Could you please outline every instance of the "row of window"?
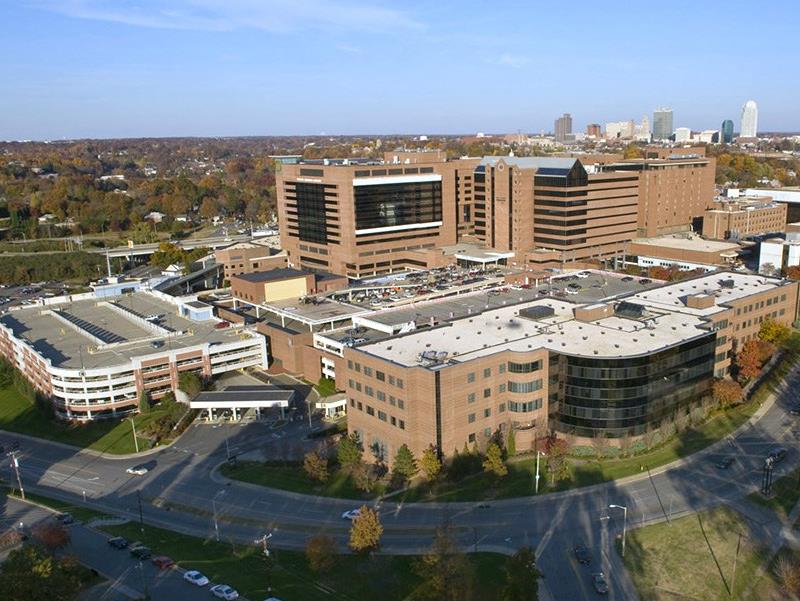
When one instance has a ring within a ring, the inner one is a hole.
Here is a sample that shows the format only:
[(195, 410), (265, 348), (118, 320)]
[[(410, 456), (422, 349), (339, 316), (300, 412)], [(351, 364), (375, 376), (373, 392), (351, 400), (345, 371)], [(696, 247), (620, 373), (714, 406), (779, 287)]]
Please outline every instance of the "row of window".
[(361, 401), (357, 401), (351, 398), (349, 398), (350, 407), (366, 413), (371, 416), (375, 417), (376, 415), (379, 420), (389, 423), (393, 426), (397, 427), (402, 430), (405, 430), (405, 421), (392, 416), (381, 410), (377, 410), (373, 407), (369, 405), (364, 405)]
[[(363, 392), (368, 396), (373, 397), (383, 402), (387, 402), (387, 396), (384, 391), (380, 390), (375, 391), (371, 385), (363, 385)], [(397, 406), (400, 410), (404, 409), (404, 400), (400, 398), (397, 398), (393, 395), (388, 395), (388, 403), (393, 406)], [(354, 389), (359, 392), (362, 392), (362, 384), (359, 382), (352, 379), (348, 379), (348, 384), (350, 389)]]
[(401, 389), (405, 388), (403, 379), (390, 374), (387, 376), (383, 371), (375, 370), (368, 366), (363, 366), (363, 373), (362, 370), (362, 365), (358, 362), (353, 362), (352, 360), (348, 360), (347, 365), (349, 370), (354, 370), (358, 373), (362, 373), (367, 377), (374, 377), (379, 381), (384, 382), (388, 381), (389, 384)]
[(785, 316), (785, 309), (780, 309), (780, 311), (776, 311), (769, 314), (760, 316), (756, 318), (750, 319), (741, 323), (736, 325), (736, 331), (740, 330), (740, 328), (746, 328), (763, 323), (767, 319), (775, 319), (779, 316)]
[[(497, 411), (500, 414), (505, 413), (507, 408), (509, 412), (518, 413), (525, 413), (534, 411), (543, 407), (543, 399), (541, 398), (523, 402), (513, 401), (508, 401), (508, 403), (499, 403)], [(467, 417), (468, 423), (474, 423), (477, 418), (477, 413), (470, 413)], [(483, 411), (483, 419), (491, 417), (491, 408), (485, 408)]]
[[(510, 373), (532, 373), (541, 369), (542, 365), (542, 361), (537, 361), (521, 363), (510, 362), (498, 364), (498, 373), (501, 374), (506, 373), (506, 369)], [(471, 372), (467, 374), (467, 383), (473, 383), (476, 381), (476, 372)], [(483, 378), (490, 378), (492, 375), (492, 367), (483, 368)]]
[(773, 304), (786, 301), (787, 296), (786, 294), (781, 294), (780, 299), (777, 295), (768, 299), (753, 303), (736, 309), (736, 316), (741, 315), (743, 312), (746, 313), (763, 308), (766, 306), (770, 306)]

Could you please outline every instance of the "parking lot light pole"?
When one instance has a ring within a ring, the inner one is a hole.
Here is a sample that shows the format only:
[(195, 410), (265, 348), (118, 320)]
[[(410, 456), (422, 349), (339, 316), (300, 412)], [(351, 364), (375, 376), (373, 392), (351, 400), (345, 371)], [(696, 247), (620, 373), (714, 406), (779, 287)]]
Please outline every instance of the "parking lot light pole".
[(614, 504), (610, 504), (608, 508), (622, 509), (624, 513), (623, 522), (622, 552), (621, 554), (624, 559), (625, 554), (626, 542), (626, 532), (627, 512), (627, 508), (628, 507)]
[(132, 426), (132, 430), (133, 438), (135, 446), (135, 451), (138, 455), (139, 451), (138, 442), (136, 434), (135, 425), (135, 423), (133, 417), (131, 417), (130, 420)]
[(215, 539), (218, 543), (220, 541), (217, 515), (216, 501), (218, 496), (225, 493), (224, 488), (215, 494), (212, 498), (212, 505), (213, 519), (215, 534)]

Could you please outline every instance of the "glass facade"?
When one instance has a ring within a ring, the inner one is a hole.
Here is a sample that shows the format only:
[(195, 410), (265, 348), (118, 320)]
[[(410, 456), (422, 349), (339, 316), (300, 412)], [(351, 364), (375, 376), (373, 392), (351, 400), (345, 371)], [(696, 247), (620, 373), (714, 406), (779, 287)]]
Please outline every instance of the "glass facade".
[(442, 184), (440, 180), (423, 182), (354, 186), (356, 230), (398, 226), (442, 221)]
[(335, 188), (327, 184), (295, 182), (295, 196), (297, 208), (299, 238), (303, 241), (324, 244), (328, 242), (327, 220), (325, 209), (325, 187)]
[(728, 144), (733, 142), (734, 125), (732, 120), (724, 120), (721, 127), (721, 142)]
[(551, 363), (551, 377), (559, 383), (550, 390), (551, 417), (554, 428), (558, 431), (584, 437), (605, 436), (609, 437), (636, 436), (658, 426), (665, 419), (673, 420), (677, 413), (710, 392), (713, 375), (716, 344), (715, 333), (707, 335), (647, 356), (624, 358), (600, 358), (559, 355), (559, 361)]

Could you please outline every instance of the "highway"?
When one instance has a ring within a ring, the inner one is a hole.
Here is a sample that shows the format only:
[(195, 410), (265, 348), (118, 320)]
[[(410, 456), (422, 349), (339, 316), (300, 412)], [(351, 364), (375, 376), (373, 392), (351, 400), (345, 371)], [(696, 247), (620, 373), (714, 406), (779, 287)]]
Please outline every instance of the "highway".
[[(760, 486), (762, 461), (771, 448), (780, 444), (790, 449), (787, 458), (776, 468), (776, 478), (800, 463), (800, 424), (784, 410), (800, 380), (796, 370), (784, 385), (774, 404), (770, 401), (735, 436), (719, 442), (679, 463), (623, 480), (552, 494), (480, 503), (408, 503), (389, 501), (376, 503), (385, 529), (381, 550), (393, 553), (418, 553), (428, 548), (434, 530), (447, 521), (461, 544), (471, 550), (512, 552), (523, 544), (536, 547), (545, 586), (553, 599), (593, 599), (590, 576), (599, 564), (610, 577), (611, 599), (637, 599), (611, 543), (623, 528), (622, 511), (608, 508), (611, 503), (628, 507), (627, 528), (681, 516), (722, 503), (733, 504)], [(37, 439), (21, 438), (22, 481), (26, 489), (119, 514), (139, 520), (138, 498), (141, 494), (143, 518), (149, 523), (200, 536), (212, 536), (215, 507), (221, 537), (248, 542), (266, 532), (273, 532), (272, 544), (279, 548), (302, 548), (308, 536), (325, 531), (345, 543), (350, 525), (340, 514), (358, 505), (356, 501), (308, 496), (226, 480), (215, 470), (226, 458), (225, 437), (235, 454), (259, 447), (274, 434), (262, 422), (214, 427), (197, 423), (173, 446), (144, 458), (124, 459), (104, 456)], [(591, 567), (579, 566), (572, 555), (572, 546), (580, 541), (594, 554)], [(141, 477), (127, 475), (125, 469), (138, 463), (151, 463), (152, 471)], [(738, 459), (727, 471), (713, 466), (720, 457), (732, 454)], [(6, 481), (13, 482), (13, 473), (6, 463), (0, 472)], [(297, 421), (288, 427), (302, 428)]]

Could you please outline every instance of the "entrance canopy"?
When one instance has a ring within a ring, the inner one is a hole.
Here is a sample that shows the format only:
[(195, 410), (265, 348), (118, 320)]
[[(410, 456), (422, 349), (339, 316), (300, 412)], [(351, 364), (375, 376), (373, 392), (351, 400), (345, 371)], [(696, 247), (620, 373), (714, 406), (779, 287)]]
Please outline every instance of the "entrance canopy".
[(291, 390), (286, 390), (270, 386), (257, 386), (230, 386), (220, 391), (202, 392), (190, 402), (190, 408), (208, 410), (210, 415), (213, 410), (219, 410), (230, 409), (234, 411), (234, 416), (238, 417), (239, 410), (250, 409), (256, 409), (259, 414), (262, 409), (280, 408), (282, 413), (284, 409), (288, 407), (294, 396), (295, 392)]

